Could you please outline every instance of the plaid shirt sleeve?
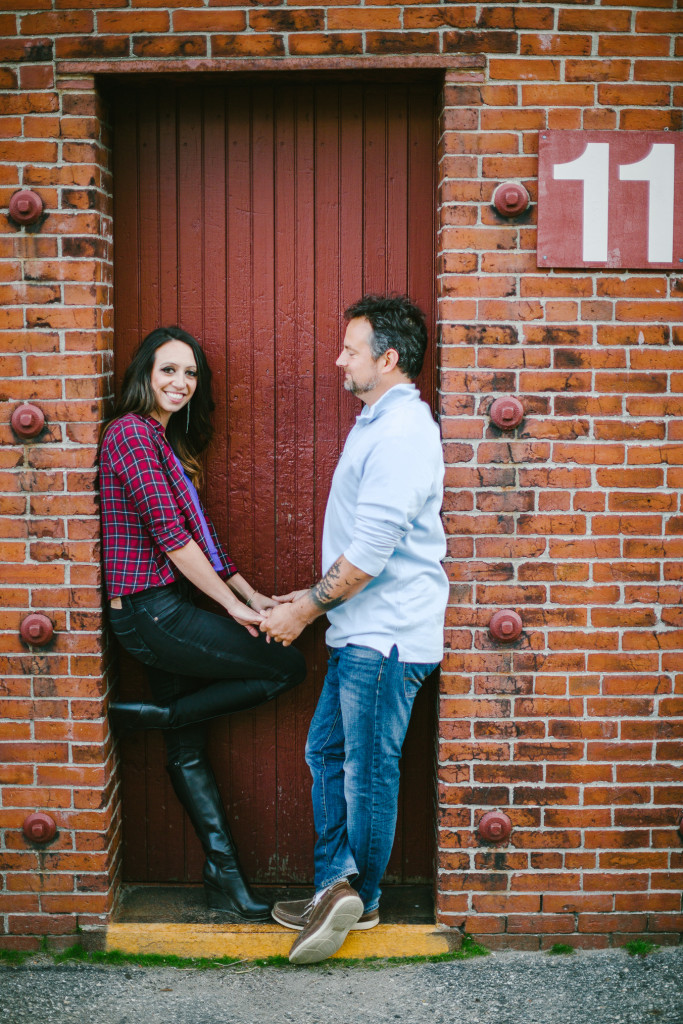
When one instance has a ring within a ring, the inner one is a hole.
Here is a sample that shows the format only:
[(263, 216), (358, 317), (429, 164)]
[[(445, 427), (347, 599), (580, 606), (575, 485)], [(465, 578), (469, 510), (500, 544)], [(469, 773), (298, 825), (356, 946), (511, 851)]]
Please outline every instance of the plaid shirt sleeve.
[(127, 497), (134, 507), (142, 523), (162, 552), (174, 551), (186, 545), (193, 538), (181, 521), (180, 513), (166, 474), (161, 465), (157, 452), (150, 445), (148, 436), (134, 422), (118, 432), (115, 446), (111, 455), (111, 464), (122, 484)]
[[(102, 524), (103, 563), (108, 598), (115, 597), (169, 584), (178, 578), (179, 573), (167, 554), (195, 539), (208, 558), (206, 540), (183, 475), (165, 439), (162, 426), (149, 418), (129, 414), (111, 424), (101, 445), (99, 472)], [(224, 567), (220, 575), (227, 579), (238, 570), (215, 538), (218, 553)], [(209, 519), (209, 527), (214, 537), (215, 531)]]

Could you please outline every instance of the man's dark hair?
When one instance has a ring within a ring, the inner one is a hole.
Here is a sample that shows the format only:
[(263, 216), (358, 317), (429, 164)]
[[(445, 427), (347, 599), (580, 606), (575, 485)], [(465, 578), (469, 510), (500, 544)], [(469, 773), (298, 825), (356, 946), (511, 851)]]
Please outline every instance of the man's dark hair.
[(373, 357), (376, 361), (388, 348), (396, 350), (399, 356), (398, 367), (412, 380), (416, 379), (421, 370), (427, 343), (427, 332), (424, 313), (406, 296), (380, 296), (368, 294), (345, 310), (345, 317), (349, 320), (362, 317), (369, 321), (373, 330), (370, 346)]

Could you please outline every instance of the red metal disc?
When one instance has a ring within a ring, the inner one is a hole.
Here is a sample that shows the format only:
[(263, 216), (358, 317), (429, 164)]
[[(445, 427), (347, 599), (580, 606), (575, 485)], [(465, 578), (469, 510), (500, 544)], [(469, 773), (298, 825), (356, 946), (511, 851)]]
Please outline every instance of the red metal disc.
[(523, 627), (522, 619), (518, 613), (511, 609), (501, 609), (494, 613), (489, 623), (489, 632), (495, 639), (501, 642), (512, 642), (518, 638), (521, 634)]
[(11, 418), (11, 425), (14, 432), (23, 439), (29, 439), (38, 435), (43, 430), (45, 423), (45, 419), (44, 414), (40, 408), (31, 404), (24, 404), (17, 407), (14, 411)]
[(530, 204), (530, 196), (524, 185), (517, 181), (507, 181), (498, 185), (493, 194), (492, 204), (501, 216), (514, 217), (527, 210)]
[(514, 396), (507, 395), (497, 398), (490, 407), (489, 414), (494, 425), (503, 430), (516, 428), (524, 417), (524, 407), (519, 399)]
[(33, 842), (42, 843), (47, 842), (54, 838), (57, 829), (55, 821), (51, 816), (44, 812), (35, 812), (27, 816), (23, 824), (23, 831), (26, 838)]
[(44, 613), (31, 613), (22, 620), (20, 627), (20, 633), (22, 638), (26, 643), (37, 646), (43, 645), (49, 642), (52, 638), (54, 631), (53, 623)]
[(13, 194), (9, 203), (9, 215), (14, 222), (24, 225), (29, 225), (34, 223), (39, 219), (43, 212), (43, 202), (40, 196), (31, 190), (22, 190)]
[(510, 836), (512, 829), (512, 823), (509, 817), (504, 812), (496, 811), (489, 811), (484, 814), (481, 819), (478, 826), (478, 833), (481, 838), (489, 842), (501, 842), (505, 840)]

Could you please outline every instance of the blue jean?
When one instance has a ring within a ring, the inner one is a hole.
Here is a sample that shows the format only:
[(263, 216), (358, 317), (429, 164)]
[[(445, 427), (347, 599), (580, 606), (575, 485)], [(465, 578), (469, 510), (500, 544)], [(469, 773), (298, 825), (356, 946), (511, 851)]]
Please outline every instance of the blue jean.
[(396, 826), (399, 779), (399, 760), (416, 692), (425, 678), (436, 668), (438, 663), (400, 663), (395, 645), (387, 657), (368, 647), (351, 645), (331, 650), (325, 682), (308, 734), (306, 757), (313, 778), (312, 793), (314, 820), (317, 837), (315, 848), (315, 883), (317, 891), (344, 878), (352, 880), (368, 912), (377, 908), (381, 892), (379, 884), (390, 858)]

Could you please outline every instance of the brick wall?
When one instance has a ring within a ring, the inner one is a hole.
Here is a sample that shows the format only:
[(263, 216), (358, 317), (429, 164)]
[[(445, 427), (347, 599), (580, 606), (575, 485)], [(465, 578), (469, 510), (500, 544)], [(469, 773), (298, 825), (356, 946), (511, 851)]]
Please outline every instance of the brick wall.
[[(103, 712), (107, 686), (106, 653), (103, 649), (97, 510), (94, 491), (97, 435), (110, 385), (111, 344), (111, 189), (107, 133), (92, 79), (69, 78), (55, 84), (55, 65), (32, 52), (25, 62), (2, 69), (2, 208), (0, 247), (2, 379), (0, 537), (1, 558), (0, 693), (0, 944), (33, 949), (37, 935), (48, 934), (56, 945), (73, 942), (76, 928), (101, 927), (111, 903), (117, 815), (114, 811), (112, 746)], [(19, 187), (32, 188), (43, 198), (47, 213), (35, 226), (21, 228), (9, 222), (6, 211), (10, 196)], [(46, 430), (32, 442), (19, 443), (8, 422), (20, 401), (34, 401), (46, 415)], [(29, 611), (45, 611), (54, 622), (55, 638), (45, 647), (28, 647), (19, 638), (19, 624)], [(58, 836), (46, 847), (28, 841), (21, 830), (25, 817), (34, 810), (46, 810), (57, 822)]]
[[(539, 271), (536, 266), (535, 208), (510, 223), (490, 206), (492, 191), (501, 179), (521, 179), (536, 199), (537, 141), (541, 129), (680, 129), (682, 92), (674, 39), (666, 34), (683, 24), (683, 14), (610, 6), (506, 10), (533, 31), (518, 33), (518, 56), (490, 55), (484, 84), (447, 84), (441, 154), (440, 282), (442, 333), (442, 419), (449, 479), (445, 508), (454, 588), (441, 711), (440, 907), (443, 921), (465, 925), (492, 947), (539, 948), (560, 940), (600, 947), (644, 931), (660, 942), (679, 942), (683, 859), (677, 825), (683, 799), (683, 691), (682, 536), (683, 290), (680, 276), (663, 272)], [(486, 411), (498, 392), (520, 395), (528, 413), (519, 428), (503, 433), (490, 423)], [(491, 639), (485, 626), (498, 606), (516, 608), (526, 626), (520, 640), (506, 648)], [(491, 808), (506, 809), (515, 827), (508, 845), (485, 847), (475, 832), (480, 817)]]
[[(315, 67), (439, 66), (446, 76), (439, 156), (439, 259), (441, 406), (449, 478), (445, 510), (453, 593), (442, 687), (439, 783), (438, 921), (484, 936), (491, 947), (537, 948), (557, 940), (603, 946), (643, 932), (664, 943), (680, 939), (683, 860), (676, 824), (683, 801), (683, 615), (683, 507), (683, 363), (680, 276), (673, 273), (538, 271), (535, 256), (535, 210), (507, 223), (489, 205), (495, 183), (521, 178), (535, 199), (538, 131), (545, 128), (681, 129), (683, 12), (670, 0), (588, 3), (293, 3), (190, 0), (174, 10), (155, 0), (104, 0), (95, 11), (81, 0), (36, 0), (0, 16), (1, 176), (0, 266), (2, 295), (1, 542), (0, 945), (33, 947), (44, 933), (56, 944), (104, 921), (116, 892), (118, 805), (106, 719), (107, 656), (102, 644), (93, 461), (98, 427), (110, 388), (111, 331), (110, 220), (106, 110), (98, 98), (92, 73)], [(39, 403), (48, 416), (48, 431), (34, 442), (19, 445), (7, 422), (18, 401)], [(523, 395), (528, 416), (510, 437), (491, 427), (486, 411), (498, 392)], [(18, 187), (36, 188), (49, 214), (33, 228), (18, 228), (5, 216), (9, 198)], [(485, 629), (495, 607), (517, 607), (525, 623), (524, 636), (511, 647), (496, 646)], [(17, 635), (27, 610), (49, 610), (58, 632), (49, 648), (27, 649)], [(23, 839), (21, 823), (34, 808), (50, 811), (59, 826), (59, 838), (42, 850)], [(514, 822), (511, 840), (499, 847), (483, 845), (474, 831), (483, 812), (504, 809)]]

